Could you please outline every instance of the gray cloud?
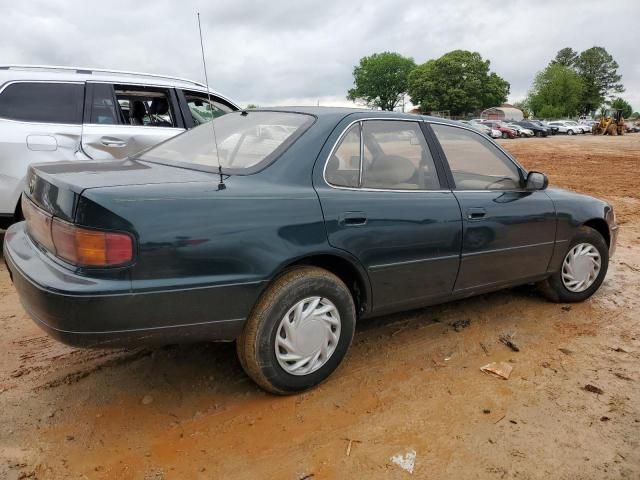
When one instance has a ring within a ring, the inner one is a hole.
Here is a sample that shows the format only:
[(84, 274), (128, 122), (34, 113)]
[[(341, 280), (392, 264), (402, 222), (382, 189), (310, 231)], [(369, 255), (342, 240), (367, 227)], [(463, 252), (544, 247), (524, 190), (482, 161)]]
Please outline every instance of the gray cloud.
[(640, 13), (640, 3), (633, 0), (608, 2), (605, 9), (600, 1), (569, 2), (504, 0), (443, 2), (439, 1), (405, 2), (386, 0), (363, 2), (274, 0), (270, 2), (219, 0), (215, 2), (193, 1), (171, 2), (166, 0), (130, 2), (119, 0), (109, 2), (36, 0), (8, 5), (0, 18), (0, 63), (20, 63), (76, 65), (151, 72), (203, 79), (195, 12), (200, 9), (203, 22), (211, 87), (241, 103), (276, 104), (349, 104), (344, 95), (352, 83), (352, 69), (361, 57), (378, 51), (391, 50), (410, 56), (420, 63), (456, 48), (475, 50), (491, 61), (493, 70), (511, 82), (511, 101), (524, 97), (536, 72), (544, 67), (560, 48), (568, 46), (581, 50), (597, 44), (606, 48), (618, 61), (627, 91), (624, 96), (640, 111), (640, 64), (636, 61), (640, 35), (636, 26)]

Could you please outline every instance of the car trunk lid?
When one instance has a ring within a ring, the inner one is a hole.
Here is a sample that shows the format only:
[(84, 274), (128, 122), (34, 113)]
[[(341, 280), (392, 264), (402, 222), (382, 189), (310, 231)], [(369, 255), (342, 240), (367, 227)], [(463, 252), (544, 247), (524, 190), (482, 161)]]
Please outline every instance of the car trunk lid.
[(30, 165), (25, 188), (26, 194), (42, 209), (54, 215), (69, 221), (73, 221), (75, 209), (79, 197), (86, 189), (117, 186), (167, 183), (212, 182), (212, 173), (148, 162), (127, 159), (120, 161), (75, 161)]

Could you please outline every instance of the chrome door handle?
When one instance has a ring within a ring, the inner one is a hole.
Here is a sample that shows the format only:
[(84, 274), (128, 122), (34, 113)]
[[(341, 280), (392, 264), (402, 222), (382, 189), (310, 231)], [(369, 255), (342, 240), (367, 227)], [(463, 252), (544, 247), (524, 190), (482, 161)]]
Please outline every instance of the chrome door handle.
[(100, 140), (102, 144), (102, 145), (112, 147), (123, 147), (127, 145), (127, 142), (124, 141), (116, 138), (106, 137), (102, 137)]

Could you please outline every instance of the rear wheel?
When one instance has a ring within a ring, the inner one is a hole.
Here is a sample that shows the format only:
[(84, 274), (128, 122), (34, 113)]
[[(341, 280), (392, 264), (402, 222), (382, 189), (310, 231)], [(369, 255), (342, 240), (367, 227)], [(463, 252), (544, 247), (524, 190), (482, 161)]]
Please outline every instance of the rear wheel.
[(275, 394), (289, 394), (303, 391), (324, 381), (340, 364), (352, 342), (355, 326), (355, 307), (350, 291), (340, 279), (328, 271), (315, 267), (297, 267), (286, 272), (274, 281), (255, 306), (237, 342), (237, 351), (240, 362), (248, 375), (263, 389)]
[(568, 135), (574, 135), (575, 132), (573, 131), (575, 130), (569, 129), (567, 132)]
[(536, 131), (535, 134), (536, 137), (540, 137), (542, 136), (542, 132), (538, 131)]
[(503, 139), (507, 139), (508, 138), (508, 134), (506, 132), (502, 132), (502, 137)]
[(565, 255), (560, 270), (538, 285), (547, 298), (555, 302), (577, 302), (585, 300), (595, 293), (602, 283), (607, 272), (609, 260), (608, 249), (606, 242), (600, 233), (590, 227), (582, 226), (571, 242)]

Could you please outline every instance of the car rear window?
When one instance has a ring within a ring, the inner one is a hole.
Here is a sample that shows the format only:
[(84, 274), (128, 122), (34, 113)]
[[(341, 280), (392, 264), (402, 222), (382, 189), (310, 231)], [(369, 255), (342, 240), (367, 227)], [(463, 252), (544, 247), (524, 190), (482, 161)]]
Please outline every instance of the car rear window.
[(20, 82), (8, 85), (0, 94), (0, 117), (19, 121), (66, 124), (81, 124), (84, 92), (84, 85), (79, 83)]
[(300, 113), (272, 111), (231, 112), (213, 120), (215, 131), (215, 144), (212, 123), (208, 122), (182, 134), (172, 138), (141, 154), (138, 158), (143, 160), (188, 167), (209, 171), (217, 171), (219, 164), (226, 173), (248, 173), (259, 168), (273, 160), (304, 132), (315, 121), (313, 116)]

